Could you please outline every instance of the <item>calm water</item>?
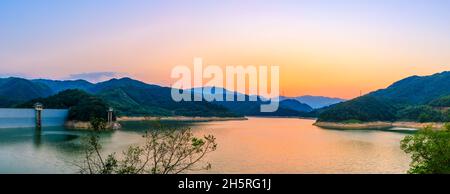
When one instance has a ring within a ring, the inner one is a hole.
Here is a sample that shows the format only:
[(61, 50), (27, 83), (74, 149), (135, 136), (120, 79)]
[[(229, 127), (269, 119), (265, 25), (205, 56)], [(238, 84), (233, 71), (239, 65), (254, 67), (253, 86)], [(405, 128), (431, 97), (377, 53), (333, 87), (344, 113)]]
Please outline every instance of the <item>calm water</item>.
[[(354, 130), (348, 131), (323, 129), (313, 126), (313, 120), (278, 118), (251, 118), (246, 121), (235, 121), (196, 123), (188, 124), (197, 135), (212, 134), (217, 138), (218, 147), (217, 151), (208, 156), (207, 160), (211, 162), (212, 169), (203, 173), (405, 173), (408, 168), (409, 157), (400, 150), (399, 143), (406, 133), (388, 131)], [(62, 128), (44, 128), (41, 133), (36, 133), (34, 129), (0, 129), (0, 173), (71, 173), (78, 172), (73, 164), (81, 155), (81, 138), (89, 133), (78, 131), (69, 131)], [(125, 123), (125, 130), (100, 134), (105, 153), (120, 152), (132, 144), (136, 145), (143, 142), (142, 132), (152, 126), (144, 122)]]

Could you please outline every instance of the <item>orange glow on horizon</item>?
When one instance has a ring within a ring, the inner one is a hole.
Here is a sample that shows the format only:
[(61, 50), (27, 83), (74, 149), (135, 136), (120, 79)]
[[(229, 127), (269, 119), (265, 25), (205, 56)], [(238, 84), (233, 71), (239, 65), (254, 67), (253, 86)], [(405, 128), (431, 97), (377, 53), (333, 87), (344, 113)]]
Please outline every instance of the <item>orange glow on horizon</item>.
[(149, 83), (169, 86), (175, 81), (170, 78), (171, 69), (177, 65), (192, 65), (193, 58), (202, 57), (206, 65), (280, 65), (280, 89), (284, 96), (317, 95), (350, 99), (369, 92), (387, 87), (394, 82), (412, 75), (427, 75), (450, 70), (450, 49), (449, 2), (435, 1), (431, 3), (381, 0), (372, 2), (343, 0), (344, 4), (324, 0), (310, 1), (229, 1), (148, 1), (126, 2), (110, 1), (106, 7), (99, 1), (85, 1), (71, 5), (63, 1), (43, 6), (38, 2), (30, 2), (27, 6), (11, 3), (0, 7), (0, 65), (0, 73), (15, 74), (36, 78), (66, 79), (68, 75), (86, 72), (116, 72)]

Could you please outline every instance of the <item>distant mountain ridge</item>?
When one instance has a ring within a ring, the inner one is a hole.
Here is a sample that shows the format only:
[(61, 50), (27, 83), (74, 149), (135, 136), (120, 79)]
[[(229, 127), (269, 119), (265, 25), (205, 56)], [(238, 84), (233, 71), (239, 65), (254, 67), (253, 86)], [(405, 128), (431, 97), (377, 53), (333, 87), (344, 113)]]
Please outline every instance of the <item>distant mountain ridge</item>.
[(301, 112), (310, 112), (314, 110), (312, 107), (307, 104), (299, 102), (298, 100), (291, 99), (288, 99), (280, 101), (280, 107), (290, 109)]
[[(278, 111), (271, 113), (264, 113), (260, 111), (261, 105), (268, 103), (260, 99), (253, 102), (248, 100), (250, 96), (225, 90), (223, 96), (227, 93), (232, 93), (236, 96), (244, 96), (247, 101), (243, 102), (214, 102), (210, 103), (205, 101), (197, 102), (176, 102), (171, 99), (171, 88), (149, 84), (126, 77), (119, 79), (113, 79), (95, 84), (84, 80), (72, 80), (62, 81), (58, 80), (38, 79), (29, 80), (21, 78), (8, 78), (0, 79), (0, 106), (5, 107), (9, 107), (35, 99), (40, 98), (45, 98), (67, 90), (76, 89), (84, 91), (104, 99), (111, 106), (115, 108), (119, 115), (136, 116), (170, 116), (174, 115), (189, 116), (216, 116), (223, 117), (246, 116), (301, 116), (313, 109), (310, 106), (302, 103), (290, 100), (281, 101)], [(192, 95), (200, 95), (192, 90)], [(212, 93), (215, 92), (213, 88)]]
[(29, 80), (21, 78), (4, 78), (0, 80), (0, 105), (3, 107), (11, 107), (35, 99), (48, 97), (70, 89), (78, 89), (102, 98), (109, 104), (114, 107), (119, 115), (134, 116), (205, 116), (234, 117), (239, 115), (230, 112), (226, 108), (206, 102), (174, 102), (171, 98), (171, 88), (147, 84), (130, 78), (114, 79), (94, 84), (83, 80), (65, 81), (49, 80), (43, 79)]
[(422, 104), (427, 103), (437, 98), (450, 95), (450, 71), (443, 71), (445, 72), (438, 73), (428, 76), (412, 76), (401, 80), (394, 83), (386, 89), (382, 89), (371, 93), (368, 95), (375, 97), (383, 98), (387, 100), (398, 102), (402, 102), (412, 104)]
[(70, 89), (74, 89), (87, 90), (95, 85), (95, 84), (89, 82), (84, 80), (67, 80), (63, 81), (57, 80), (39, 79), (35, 79), (33, 80), (29, 80), (34, 83), (38, 83), (46, 85), (51, 89), (54, 94), (58, 93), (62, 91)]
[(332, 105), (342, 102), (346, 101), (346, 99), (338, 98), (333, 98), (329, 97), (321, 96), (303, 95), (305, 96), (290, 97), (280, 96), (280, 100), (291, 99), (292, 99), (296, 100), (300, 102), (308, 105), (315, 109), (318, 109)]
[(68, 119), (72, 121), (89, 121), (93, 118), (99, 118), (107, 120), (107, 116), (105, 113), (108, 109), (107, 103), (102, 99), (78, 89), (69, 89), (60, 92), (54, 95), (44, 98), (37, 98), (24, 103), (20, 104), (15, 107), (20, 108), (33, 108), (34, 104), (38, 102), (44, 104), (46, 108), (69, 109)]
[[(305, 96), (294, 99), (282, 97), (280, 99), (279, 109), (275, 112), (271, 113), (264, 113), (260, 111), (261, 105), (269, 103), (262, 97), (256, 96), (258, 101), (248, 101), (251, 96), (223, 89), (222, 95), (233, 94), (236, 100), (239, 95), (243, 97), (247, 100), (243, 102), (234, 101), (230, 102), (226, 101), (209, 103), (205, 101), (197, 102), (174, 102), (171, 98), (171, 88), (149, 84), (126, 77), (125, 78), (115, 79), (97, 83), (93, 83), (83, 80), (62, 80), (34, 79), (30, 80), (21, 78), (0, 78), (0, 107), (10, 107), (16, 104), (23, 103), (36, 98), (43, 98), (54, 95), (66, 90), (75, 89), (81, 90), (102, 98), (117, 110), (119, 115), (136, 116), (150, 115), (157, 116), (169, 116), (173, 115), (192, 116), (304, 116), (310, 117), (313, 107), (306, 103), (302, 103), (299, 99), (310, 102), (316, 107), (325, 106), (340, 100), (331, 98), (323, 97)], [(201, 92), (205, 91), (209, 91), (209, 95), (213, 95), (220, 91), (213, 87), (200, 88)], [(197, 90), (191, 89), (185, 91), (192, 92), (192, 95), (200, 95)]]
[[(304, 95), (305, 96), (289, 97), (283, 96), (279, 96), (279, 100), (280, 102), (284, 100), (296, 100), (301, 103), (309, 106), (314, 109), (318, 109), (346, 101), (346, 99), (329, 97), (324, 96), (320, 96)], [(213, 95), (219, 93), (226, 95), (227, 94), (235, 94), (238, 96), (244, 96), (246, 95), (238, 92), (234, 92), (223, 88), (217, 87), (213, 87), (207, 86), (209, 87), (198, 88), (194, 88), (186, 90), (187, 91), (191, 91), (195, 93), (199, 93), (201, 94), (205, 93), (207, 95)], [(259, 96), (255, 96), (261, 99), (263, 99), (263, 97)], [(210, 91), (208, 92), (202, 92), (204, 91)]]
[[(261, 105), (269, 103), (266, 98), (260, 96), (254, 95), (253, 96), (231, 91), (220, 87), (213, 87), (209, 86), (207, 87), (197, 88), (193, 88), (185, 90), (187, 92), (192, 92), (196, 95), (201, 95), (212, 98), (216, 95), (222, 96), (223, 101), (214, 101), (213, 103), (221, 105), (225, 107), (234, 112), (249, 116), (304, 116), (314, 109), (307, 104), (303, 103), (296, 100), (286, 99), (279, 101), (279, 108), (277, 112), (271, 113), (264, 113), (260, 111)], [(229, 101), (225, 101), (227, 95), (231, 95), (234, 96), (235, 101)], [(243, 103), (235, 100), (239, 97), (244, 98), (245, 100)], [(257, 99), (256, 101), (252, 101), (248, 100), (252, 97)]]
[[(234, 92), (220, 87), (211, 87), (209, 86), (207, 87), (186, 89), (185, 92), (191, 92), (195, 95), (200, 95), (204, 97), (211, 97), (212, 100), (215, 94), (216, 95), (222, 96), (223, 101), (216, 101), (210, 102), (224, 107), (233, 112), (237, 114), (248, 116), (287, 116), (291, 117), (298, 116), (305, 116), (307, 112), (311, 112), (312, 108), (305, 104), (300, 103), (284, 102), (279, 104), (278, 111), (266, 113), (261, 111), (261, 105), (268, 104), (270, 103), (264, 97), (254, 95), (252, 96), (244, 94), (238, 92)], [(234, 100), (232, 101), (227, 101), (226, 98), (227, 95), (232, 95)], [(245, 101), (237, 101), (238, 97), (245, 99)], [(250, 101), (251, 97), (255, 97), (256, 101)]]

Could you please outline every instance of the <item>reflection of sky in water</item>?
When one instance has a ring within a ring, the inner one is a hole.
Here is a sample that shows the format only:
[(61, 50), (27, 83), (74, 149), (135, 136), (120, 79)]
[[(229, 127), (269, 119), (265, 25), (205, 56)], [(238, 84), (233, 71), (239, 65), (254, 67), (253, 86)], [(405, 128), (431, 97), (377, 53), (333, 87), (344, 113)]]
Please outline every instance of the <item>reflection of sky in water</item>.
[[(34, 109), (0, 108), (0, 129), (7, 128), (15, 128), (34, 127), (36, 122), (36, 113)], [(42, 126), (62, 126), (66, 119), (68, 114), (68, 110), (58, 109), (44, 109), (42, 112)]]
[[(83, 131), (69, 131), (61, 127), (46, 127), (39, 131), (34, 128), (0, 129), (0, 172), (5, 173), (47, 173), (64, 172), (68, 173), (75, 172), (75, 166), (69, 164), (77, 159), (75, 158), (80, 157), (82, 145), (81, 141), (83, 137), (89, 134), (89, 132)], [(105, 133), (100, 135), (105, 138), (109, 135)]]
[[(407, 134), (389, 131), (351, 130), (347, 131), (335, 130), (326, 130), (315, 127), (312, 120), (287, 119), (251, 118), (247, 121), (207, 122), (194, 123), (184, 122), (163, 122), (162, 124), (168, 128), (191, 127), (196, 135), (212, 134), (217, 138), (218, 150), (207, 157), (214, 167), (209, 172), (216, 173), (364, 173), (403, 173), (408, 167), (409, 157), (400, 150), (399, 141)], [(73, 173), (77, 171), (73, 162), (79, 160), (82, 155), (82, 138), (92, 133), (87, 131), (80, 131), (66, 130), (60, 127), (48, 127), (39, 132), (33, 128), (13, 129), (0, 129), (0, 173)], [(145, 130), (154, 128), (154, 122), (128, 122), (123, 124), (124, 129), (119, 131), (97, 133), (101, 138), (104, 153), (120, 153), (131, 145), (138, 145), (144, 142), (142, 135)]]

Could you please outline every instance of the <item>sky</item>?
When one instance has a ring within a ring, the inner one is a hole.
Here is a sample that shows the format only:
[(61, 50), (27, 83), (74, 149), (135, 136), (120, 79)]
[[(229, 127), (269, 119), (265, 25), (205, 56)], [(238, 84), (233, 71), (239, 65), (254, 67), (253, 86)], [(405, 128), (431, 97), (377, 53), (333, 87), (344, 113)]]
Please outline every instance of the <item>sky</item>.
[(450, 1), (446, 0), (219, 0), (215, 1), (199, 0), (5, 0), (0, 2), (0, 77), (17, 76), (32, 78), (73, 79), (81, 78), (98, 82), (113, 77), (127, 76), (150, 83), (168, 86), (177, 81), (170, 78), (171, 69), (178, 65), (192, 66), (194, 57), (201, 57), (206, 65), (280, 65), (280, 87), (283, 95), (289, 96), (308, 95), (319, 95), (346, 98), (352, 98), (368, 92), (386, 87), (396, 81), (412, 75), (428, 75), (450, 69)]

